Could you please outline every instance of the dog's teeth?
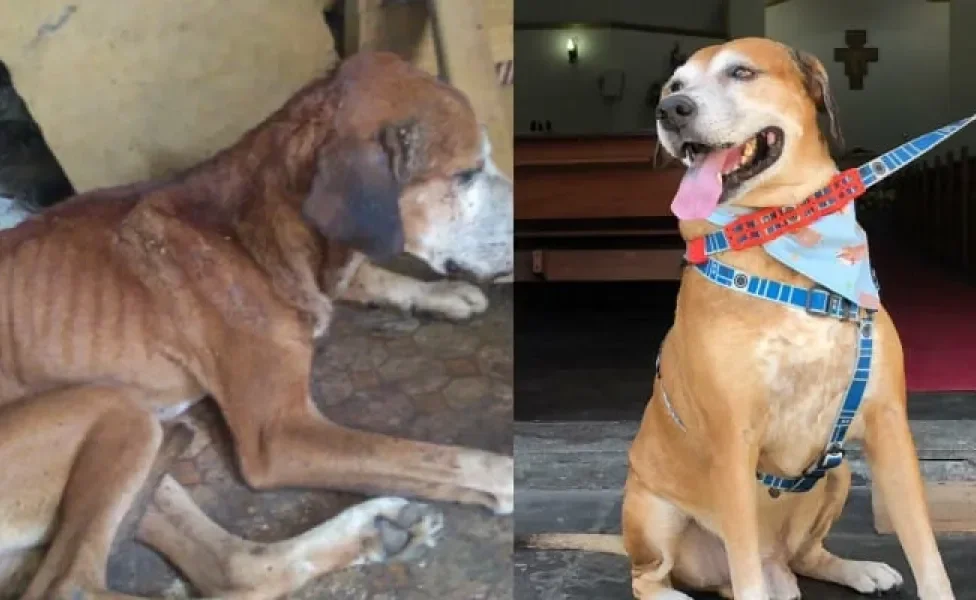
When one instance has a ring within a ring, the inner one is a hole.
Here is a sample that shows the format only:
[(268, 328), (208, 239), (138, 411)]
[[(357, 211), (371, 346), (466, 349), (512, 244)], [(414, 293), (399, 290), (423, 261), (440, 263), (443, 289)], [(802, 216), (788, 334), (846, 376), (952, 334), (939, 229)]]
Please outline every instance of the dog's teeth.
[(767, 144), (771, 145), (775, 144), (776, 140), (776, 136), (774, 132), (771, 131), (767, 132), (766, 137)]
[(755, 151), (757, 142), (755, 138), (752, 138), (744, 145), (743, 150), (742, 157), (744, 161), (750, 159), (753, 155)]

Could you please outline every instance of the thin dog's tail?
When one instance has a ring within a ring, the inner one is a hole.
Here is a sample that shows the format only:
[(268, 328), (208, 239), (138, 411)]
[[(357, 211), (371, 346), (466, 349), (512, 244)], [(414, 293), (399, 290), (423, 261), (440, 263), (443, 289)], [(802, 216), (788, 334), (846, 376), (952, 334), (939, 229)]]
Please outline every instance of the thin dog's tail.
[(564, 550), (574, 550), (619, 555), (627, 555), (624, 547), (622, 537), (617, 534), (558, 533), (543, 533), (520, 537), (515, 541), (518, 546), (533, 549)]

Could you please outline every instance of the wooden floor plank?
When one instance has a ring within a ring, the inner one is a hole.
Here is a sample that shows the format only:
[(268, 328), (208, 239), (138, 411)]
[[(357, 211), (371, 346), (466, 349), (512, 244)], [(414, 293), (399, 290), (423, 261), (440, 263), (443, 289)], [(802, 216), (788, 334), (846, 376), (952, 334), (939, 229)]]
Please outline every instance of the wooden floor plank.
[[(926, 493), (932, 525), (935, 533), (976, 533), (976, 482), (962, 481), (963, 482), (926, 483)], [(880, 490), (875, 487), (872, 494), (872, 507), (875, 530), (881, 534), (894, 533), (890, 515)]]
[[(560, 491), (598, 492), (622, 490), (627, 468), (627, 451), (639, 425), (633, 421), (588, 421), (584, 422), (515, 423), (516, 487), (521, 491), (555, 492)], [(976, 533), (976, 423), (969, 421), (932, 420), (910, 422), (926, 487), (933, 528), (939, 533)], [(847, 458), (852, 470), (855, 489), (871, 490), (874, 526), (878, 533), (892, 533), (888, 510), (873, 484), (870, 469), (859, 446), (852, 444)]]

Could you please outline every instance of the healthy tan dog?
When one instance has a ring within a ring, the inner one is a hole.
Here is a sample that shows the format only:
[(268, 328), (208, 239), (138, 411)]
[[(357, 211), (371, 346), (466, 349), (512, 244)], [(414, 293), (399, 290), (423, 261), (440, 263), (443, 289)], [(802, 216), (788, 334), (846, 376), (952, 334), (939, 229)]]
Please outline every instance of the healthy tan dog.
[[(902, 576), (886, 564), (846, 560), (827, 552), (822, 541), (841, 512), (850, 487), (850, 469), (843, 463), (808, 493), (786, 493), (774, 499), (756, 479), (756, 471), (797, 477), (822, 454), (851, 376), (857, 334), (855, 324), (819, 317), (723, 288), (687, 271), (682, 279), (674, 324), (663, 343), (660, 374), (630, 454), (623, 509), (623, 536), (541, 535), (528, 539), (529, 546), (625, 553), (631, 558), (634, 596), (643, 600), (689, 599), (671, 587), (716, 591), (735, 600), (787, 600), (800, 598), (795, 573), (844, 585), (864, 593), (883, 592), (901, 586)], [(825, 71), (818, 59), (765, 39), (743, 39), (700, 50), (678, 69), (663, 90), (658, 135), (669, 153), (690, 163), (694, 154), (729, 145), (745, 145), (742, 162), (728, 167), (722, 179), (724, 201), (751, 207), (795, 205), (824, 185), (837, 171), (817, 122), (818, 109), (829, 114), (835, 132), (833, 104)], [(877, 312), (872, 370), (862, 406), (847, 439), (863, 439), (877, 491), (883, 494), (923, 600), (948, 600), (954, 597), (932, 532), (907, 417), (903, 357), (898, 335), (886, 311)], [(756, 248), (721, 254), (719, 260), (750, 273), (806, 288), (813, 283)], [(690, 240), (717, 229), (701, 218), (681, 221), (682, 236)], [(683, 426), (668, 412), (667, 399)]]
[[(314, 326), (324, 332), (336, 298), (426, 310), (461, 319), (486, 308), (486, 299), (476, 286), (456, 281), (422, 282), (378, 268), (371, 262), (403, 253), (417, 257), (439, 274), (462, 270), (486, 281), (512, 270), (512, 187), (494, 168), (485, 136), (465, 96), (389, 54), (351, 57), (328, 77), (312, 83), (232, 147), (174, 179), (94, 192), (72, 199), (0, 235), (0, 543), (0, 589), (15, 593), (12, 577), (33, 558), (42, 557), (23, 599), (119, 598), (106, 590), (105, 571), (109, 549), (120, 523), (149, 474), (163, 438), (161, 422), (210, 394), (229, 425), (243, 478), (254, 488), (315, 487), (480, 504), (504, 515), (512, 510), (512, 458), (480, 451), (429, 444), (347, 429), (323, 418), (309, 397)], [(175, 480), (164, 476), (138, 531), (140, 538), (166, 555), (204, 593), (226, 598), (264, 599), (289, 593), (319, 574), (351, 565), (402, 558), (433, 542), (441, 520), (434, 509), (392, 496), (368, 500), (298, 538), (275, 544), (253, 544), (223, 531), (198, 509)]]

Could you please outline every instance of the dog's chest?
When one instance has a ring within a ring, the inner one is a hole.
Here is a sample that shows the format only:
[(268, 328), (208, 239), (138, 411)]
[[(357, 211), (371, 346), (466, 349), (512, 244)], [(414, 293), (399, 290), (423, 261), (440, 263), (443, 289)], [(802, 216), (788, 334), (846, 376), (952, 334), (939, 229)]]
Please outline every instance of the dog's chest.
[[(767, 391), (767, 424), (762, 451), (778, 468), (792, 472), (803, 470), (826, 445), (840, 405), (851, 381), (855, 365), (857, 332), (855, 324), (801, 315), (786, 324), (761, 335), (754, 348), (760, 380)], [(860, 418), (852, 426), (851, 433), (856, 435), (860, 428)]]

